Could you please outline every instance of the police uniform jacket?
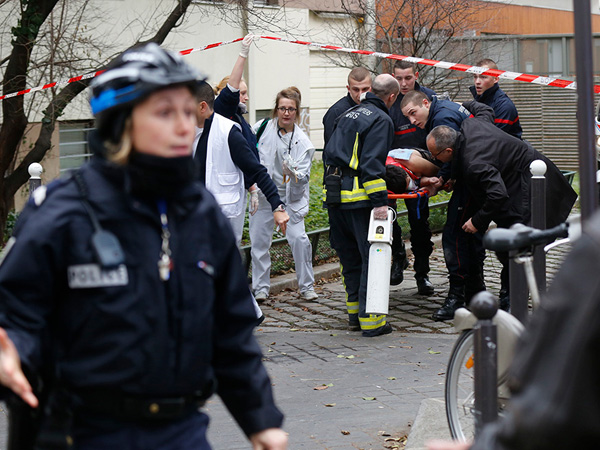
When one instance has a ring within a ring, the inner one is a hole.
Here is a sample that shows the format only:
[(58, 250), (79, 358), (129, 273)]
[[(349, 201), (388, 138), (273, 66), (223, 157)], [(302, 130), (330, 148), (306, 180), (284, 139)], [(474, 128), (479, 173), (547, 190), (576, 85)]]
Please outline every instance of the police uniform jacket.
[(339, 100), (333, 105), (330, 107), (324, 116), (322, 122), (324, 126), (324, 147), (326, 146), (335, 128), (336, 120), (342, 114), (347, 110), (357, 105), (354, 101), (349, 92), (347, 95)]
[(472, 223), (480, 231), (485, 231), (492, 220), (502, 227), (507, 227), (515, 223), (529, 223), (531, 209), (530, 202), (531, 162), (537, 159), (543, 160), (547, 164), (546, 181), (547, 227), (552, 227), (566, 220), (577, 196), (558, 168), (546, 157), (524, 142), (504, 132), (493, 124), (493, 112), (490, 107), (476, 102), (467, 102), (463, 106), (473, 112), (475, 117), (463, 121), (456, 145), (452, 162), (453, 178), (464, 181), (480, 208), (472, 217)]
[(328, 174), (338, 168), (342, 173), (341, 202), (341, 209), (369, 208), (387, 205), (387, 191), (384, 179), (385, 171), (385, 161), (393, 140), (393, 123), (384, 102), (376, 96), (369, 92), (360, 104), (349, 110), (339, 118), (336, 128), (324, 151), (323, 158)]
[(74, 392), (96, 391), (154, 397), (184, 396), (199, 392), (209, 397), (216, 380), (216, 390), (246, 434), (281, 425), (283, 417), (274, 404), (269, 379), (261, 362), (261, 350), (252, 335), (256, 318), (232, 229), (213, 198), (199, 182), (190, 183), (166, 204), (173, 264), (169, 281), (161, 281), (157, 266), (161, 245), (161, 223), (156, 201), (134, 197), (129, 191), (127, 171), (97, 156), (79, 172), (89, 190), (88, 199), (102, 227), (117, 236), (125, 255), (125, 262), (115, 270), (100, 269), (91, 245), (93, 227), (74, 179), (59, 181), (48, 186), (46, 198), (36, 193), (36, 202), (30, 202), (22, 214), (0, 268), (0, 326), (6, 328), (18, 351), (25, 369), (40, 370), (42, 361), (49, 361), (61, 385)]
[(492, 87), (483, 92), (481, 95), (477, 95), (474, 85), (469, 88), (475, 100), (491, 107), (494, 112), (494, 122), (497, 127), (510, 134), (522, 140), (522, 131), (517, 110), (513, 102), (504, 91), (500, 88), (497, 82)]
[[(394, 124), (394, 135), (393, 148), (417, 148), (426, 149), (426, 139), (427, 133), (422, 129), (410, 123), (410, 121), (402, 112), (400, 106), (404, 95), (399, 94), (398, 98), (390, 109), (390, 115)], [(436, 95), (434, 91), (426, 87), (420, 86), (418, 82), (415, 82), (414, 90), (422, 92), (426, 94), (430, 101)]]

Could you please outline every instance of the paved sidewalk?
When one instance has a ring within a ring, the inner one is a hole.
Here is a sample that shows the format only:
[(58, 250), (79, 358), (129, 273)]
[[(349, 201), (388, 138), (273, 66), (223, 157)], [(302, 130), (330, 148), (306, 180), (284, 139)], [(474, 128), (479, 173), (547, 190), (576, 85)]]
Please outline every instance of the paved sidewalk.
[[(430, 317), (443, 301), (447, 292), (447, 274), (440, 245), (437, 241), (432, 257), (430, 278), (435, 287), (435, 293), (429, 297), (418, 295), (411, 268), (406, 270), (403, 284), (391, 288), (389, 321), (395, 330), (392, 334), (374, 338), (363, 338), (359, 332), (348, 332), (344, 292), (337, 263), (315, 267), (319, 299), (312, 301), (301, 300), (295, 288), (295, 273), (273, 278), (271, 296), (261, 306), (267, 319), (255, 333), (265, 355), (265, 364), (271, 376), (277, 403), (286, 415), (285, 429), (290, 435), (290, 449), (404, 449), (408, 434), (411, 450), (421, 449), (425, 441), (433, 437), (449, 438), (443, 404), (443, 394), (447, 361), (457, 336), (450, 322), (435, 322)], [(250, 449), (250, 445), (216, 396), (206, 406), (212, 420), (208, 437), (215, 449)], [(489, 290), (497, 296), (501, 265), (493, 255), (488, 255), (486, 262), (486, 282)], [(562, 247), (561, 254), (549, 255), (548, 269), (551, 273), (559, 266), (562, 255), (568, 248)]]

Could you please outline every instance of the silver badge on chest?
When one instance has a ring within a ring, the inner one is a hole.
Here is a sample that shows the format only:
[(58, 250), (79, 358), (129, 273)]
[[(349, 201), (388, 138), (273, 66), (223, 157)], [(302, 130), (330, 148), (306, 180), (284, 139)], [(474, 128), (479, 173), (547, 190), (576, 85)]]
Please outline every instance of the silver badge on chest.
[(68, 267), (68, 284), (71, 289), (82, 289), (103, 287), (126, 286), (129, 282), (128, 277), (128, 273), (126, 265), (122, 264), (115, 269), (109, 270), (102, 270), (99, 264), (81, 264)]

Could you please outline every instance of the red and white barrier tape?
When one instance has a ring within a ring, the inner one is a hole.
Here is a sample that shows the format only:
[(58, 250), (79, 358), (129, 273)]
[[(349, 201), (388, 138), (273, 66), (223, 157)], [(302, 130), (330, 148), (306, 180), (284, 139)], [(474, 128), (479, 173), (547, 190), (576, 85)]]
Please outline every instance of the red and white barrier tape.
[[(556, 78), (492, 69), (485, 69), (475, 66), (408, 56), (386, 53), (354, 49), (333, 45), (268, 36), (256, 36), (258, 38), (284, 42), (328, 50), (379, 57), (385, 59), (404, 60), (408, 62), (421, 64), (443, 69), (454, 70), (468, 73), (479, 74), (485, 73), (487, 75), (494, 76), (504, 79), (521, 81), (529, 83), (571, 89), (576, 89), (576, 82)], [(17, 96), (39, 91), (53, 87), (60, 87), (70, 83), (95, 77), (104, 71), (98, 71), (92, 73), (16, 92), (0, 96), (0, 101)], [(242, 37), (237, 39), (210, 44), (202, 47), (186, 49), (179, 52), (181, 56), (226, 45), (241, 41)], [(600, 93), (600, 85), (594, 85), (594, 93)]]

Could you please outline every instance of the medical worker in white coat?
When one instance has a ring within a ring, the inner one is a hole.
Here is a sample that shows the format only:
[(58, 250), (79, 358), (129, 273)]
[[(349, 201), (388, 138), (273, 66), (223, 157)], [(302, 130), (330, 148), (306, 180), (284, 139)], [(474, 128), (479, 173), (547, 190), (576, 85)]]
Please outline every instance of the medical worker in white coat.
[[(312, 248), (304, 227), (304, 220), (309, 208), (309, 184), (311, 164), (315, 149), (307, 136), (296, 123), (299, 116), (301, 100), (301, 93), (295, 86), (280, 91), (277, 95), (271, 119), (258, 122), (253, 128), (258, 138), (258, 148), (261, 164), (266, 167), (278, 189), (279, 195), (284, 202), (290, 219), (287, 225), (286, 237), (291, 248), (294, 259), (299, 291), (302, 298), (309, 300), (319, 298), (314, 289), (314, 277), (312, 265)], [(252, 286), (255, 297), (259, 301), (268, 298), (270, 286), (270, 271), (271, 263), (269, 251), (272, 242), (274, 222), (271, 207), (262, 193), (259, 193), (259, 208), (255, 215), (249, 218), (249, 233), (251, 241), (252, 275)]]

